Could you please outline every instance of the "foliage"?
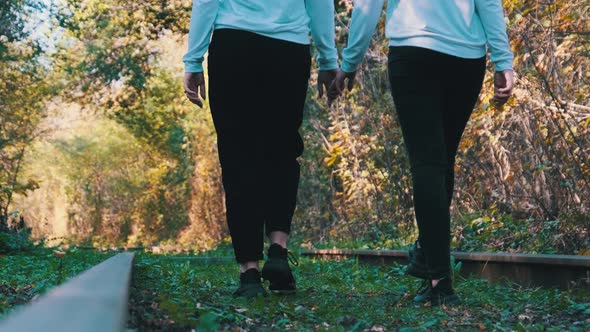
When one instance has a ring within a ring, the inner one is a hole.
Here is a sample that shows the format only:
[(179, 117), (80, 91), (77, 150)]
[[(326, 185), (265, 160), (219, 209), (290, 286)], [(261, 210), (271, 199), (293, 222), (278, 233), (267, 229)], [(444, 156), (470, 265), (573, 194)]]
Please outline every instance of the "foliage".
[(364, 75), (374, 74), (368, 85), (355, 88), (345, 102), (340, 102), (325, 112), (325, 104), (313, 98), (308, 104), (308, 116), (302, 130), (305, 134), (307, 150), (302, 159), (304, 177), (301, 188), (298, 222), (313, 240), (327, 241), (335, 239), (351, 239), (365, 234), (367, 242), (412, 236), (413, 217), (410, 174), (401, 134), (388, 90), (385, 66), (381, 66)]
[[(227, 236), (224, 214), (224, 200), (213, 127), (207, 108), (197, 111), (182, 95), (182, 62), (191, 4), (189, 0), (128, 2), (117, 0), (69, 0), (59, 3), (57, 17), (61, 30), (56, 36), (56, 53), (38, 57), (44, 51), (15, 30), (2, 46), (5, 51), (0, 64), (0, 88), (11, 93), (1, 93), (0, 150), (0, 207), (5, 215), (18, 208), (33, 222), (33, 236), (42, 236), (59, 227), (83, 240), (189, 246), (197, 249), (210, 248)], [(452, 209), (455, 243), (461, 249), (475, 249), (541, 252), (574, 253), (589, 249), (590, 145), (588, 131), (590, 112), (588, 64), (588, 13), (583, 0), (547, 2), (523, 0), (505, 0), (509, 32), (516, 56), (517, 87), (514, 100), (501, 111), (490, 106), (492, 69), (490, 65), (480, 101), (465, 133), (458, 158), (456, 190)], [(302, 131), (306, 145), (294, 232), (302, 243), (319, 246), (334, 243), (387, 248), (406, 246), (416, 237), (412, 207), (411, 177), (386, 73), (387, 44), (382, 20), (358, 76), (359, 83), (348, 97), (330, 109), (310, 88)], [(39, 129), (58, 132), (62, 128), (51, 124), (62, 120), (59, 115), (47, 117), (46, 101), (52, 96), (55, 109), (79, 105), (82, 111), (95, 114), (104, 131), (112, 127), (121, 141), (104, 137), (104, 144), (79, 133), (87, 141), (61, 140), (56, 167), (45, 167), (29, 147), (37, 141), (50, 151), (58, 146), (54, 136)], [(343, 48), (352, 6), (351, 0), (337, 1), (337, 46)], [(33, 1), (12, 0), (4, 4), (23, 14), (1, 16), (18, 27), (31, 11)], [(51, 225), (52, 216), (61, 214), (69, 227)], [(64, 197), (62, 184), (68, 188), (66, 203), (53, 198)], [(472, 223), (480, 217), (494, 222)], [(55, 173), (43, 174), (45, 168), (52, 168)], [(124, 156), (108, 154), (111, 148)], [(22, 167), (25, 156), (32, 164)], [(32, 198), (22, 198), (36, 188)]]
[[(67, 71), (76, 78), (73, 86), (80, 95), (74, 94), (81, 100), (92, 101), (98, 104), (120, 103), (123, 108), (134, 103), (145, 86), (152, 73), (152, 63), (160, 52), (154, 41), (158, 39), (164, 31), (185, 32), (184, 27), (188, 26), (190, 1), (185, 0), (165, 1), (154, 0), (138, 2), (128, 2), (116, 0), (101, 1), (91, 0), (82, 1), (68, 0), (60, 12), (60, 23), (66, 30), (73, 44), (65, 49), (60, 58)], [(111, 98), (109, 91), (112, 83), (123, 83), (122, 88), (129, 93), (122, 99)]]
[(26, 227), (24, 217), (16, 218), (18, 216), (11, 216), (11, 219), (4, 229), (0, 229), (0, 254), (13, 253), (26, 251), (34, 248), (34, 244), (30, 237), (32, 228)]
[(29, 35), (30, 30), (25, 29), (27, 20), (34, 11), (44, 8), (43, 4), (37, 0), (7, 0), (0, 3), (0, 59), (11, 56), (6, 54), (7, 50), (7, 45), (5, 44), (23, 40)]
[[(530, 251), (551, 250), (549, 245), (559, 244), (557, 251), (570, 253), (588, 247), (590, 196), (590, 149), (588, 126), (590, 119), (590, 77), (588, 73), (589, 18), (582, 1), (557, 1), (553, 2), (506, 0), (504, 4), (508, 17), (509, 34), (516, 57), (517, 86), (514, 99), (502, 111), (490, 106), (493, 68), (490, 64), (480, 100), (464, 135), (457, 162), (455, 196), (452, 210), (456, 234), (471, 221), (468, 216), (475, 213), (514, 220), (524, 232), (522, 243), (543, 236), (539, 231), (558, 238)], [(311, 95), (307, 107), (309, 113), (303, 129), (308, 149), (303, 159), (303, 182), (296, 224), (312, 243), (352, 241), (383, 245), (408, 244), (415, 236), (411, 186), (408, 164), (388, 85), (386, 73), (387, 42), (382, 19), (358, 76), (359, 83), (343, 102), (330, 109), (321, 101)], [(337, 21), (340, 26), (337, 38), (339, 46), (345, 45), (352, 1), (342, 0), (339, 4)], [(492, 236), (480, 236), (479, 240), (494, 248)], [(520, 242), (513, 244), (506, 238), (508, 247), (521, 248)], [(550, 227), (556, 221), (560, 227)]]
[(33, 140), (41, 134), (37, 127), (44, 115), (44, 106), (48, 99), (55, 94), (55, 87), (47, 70), (41, 65), (40, 60), (41, 51), (35, 41), (28, 38), (29, 30), (23, 28), (27, 17), (35, 8), (38, 10), (43, 7), (36, 1), (11, 0), (0, 5), (0, 179), (0, 232), (6, 225), (10, 212), (9, 208), (13, 201), (15, 194), (25, 195), (30, 191), (39, 187), (34, 178), (22, 179), (20, 175), (25, 152)]
[[(178, 50), (182, 47), (173, 33), (186, 32), (191, 1), (147, 1), (139, 3), (88, 0), (84, 1), (68, 1), (61, 11), (61, 24), (66, 30), (67, 41), (54, 60), (65, 69), (69, 89), (63, 91), (64, 98), (116, 121), (133, 135), (140, 150), (149, 151), (146, 158), (140, 158), (150, 165), (147, 178), (149, 184), (141, 191), (119, 200), (114, 198), (125, 194), (125, 188), (110, 191), (111, 199), (100, 203), (111, 212), (111, 217), (95, 216), (115, 229), (122, 225), (131, 232), (120, 231), (119, 241), (134, 243), (151, 243), (164, 240), (175, 242), (180, 237), (182, 243), (208, 247), (220, 240), (226, 230), (219, 221), (223, 220), (222, 193), (218, 167), (211, 120), (202, 113), (195, 114), (183, 95), (180, 80), (182, 73)], [(132, 211), (117, 209), (114, 205), (130, 199), (142, 208)], [(115, 240), (95, 227), (86, 234), (101, 235), (106, 242)], [(112, 219), (127, 220), (123, 223), (111, 223), (108, 219)], [(209, 234), (208, 238), (197, 238), (195, 234)], [(95, 188), (94, 193), (104, 194)]]
[[(452, 239), (451, 245), (453, 250), (465, 252), (498, 252), (544, 254), (570, 254), (589, 255), (590, 253), (586, 248), (590, 248), (590, 239), (582, 236), (576, 232), (579, 226), (575, 220), (548, 220), (542, 223), (535, 222), (531, 219), (516, 219), (511, 216), (491, 211), (481, 211), (461, 216), (454, 220), (454, 226), (451, 233)], [(331, 235), (326, 240), (319, 243), (314, 243), (300, 236), (296, 236), (297, 242), (301, 242), (304, 247), (325, 248), (380, 249), (403, 248), (407, 247), (407, 239), (397, 237), (374, 230), (367, 236), (349, 239)], [(380, 237), (374, 236), (380, 233)]]
[(485, 109), (491, 94), (491, 81), (487, 80), (484, 90), (482, 107), (475, 113), (462, 145), (463, 153), (460, 167), (464, 175), (459, 186), (469, 199), (462, 204), (471, 211), (490, 209), (512, 214), (516, 219), (529, 219), (533, 228), (544, 229), (544, 223), (562, 219), (574, 221), (576, 232), (563, 234), (570, 246), (580, 246), (583, 239), (587, 238), (590, 226), (588, 222), (590, 189), (589, 174), (590, 146), (587, 123), (590, 116), (590, 76), (581, 69), (590, 65), (587, 49), (590, 44), (590, 38), (577, 32), (587, 31), (590, 25), (586, 12), (578, 10), (584, 1), (557, 1), (551, 4), (545, 4), (539, 1), (505, 1), (510, 22), (509, 27), (513, 48), (516, 54), (515, 65), (519, 75), (514, 100), (506, 110)]
[[(38, 187), (34, 179), (20, 180), (19, 174), (25, 152), (38, 133), (37, 126), (43, 115), (43, 105), (48, 93), (46, 83), (41, 80), (41, 71), (33, 68), (28, 71), (26, 65), (23, 72), (23, 63), (19, 61), (9, 62), (0, 62), (0, 90), (5, 91), (13, 91), (9, 94), (1, 93), (0, 98), (0, 187), (0, 216), (5, 219), (8, 215), (8, 210), (13, 198), (13, 194), (23, 194)], [(31, 99), (31, 103), (22, 103), (22, 101)]]
[[(27, 158), (24, 174), (39, 174), (40, 181), (45, 184), (43, 188), (20, 200), (19, 204), (28, 209), (29, 221), (36, 226), (36, 237), (57, 235), (68, 236), (71, 240), (89, 242), (96, 244), (144, 243), (148, 244), (171, 237), (175, 239), (177, 231), (185, 224), (187, 207), (185, 202), (186, 190), (185, 181), (179, 181), (169, 175), (175, 166), (164, 156), (136, 139), (123, 127), (110, 120), (91, 117), (80, 121), (73, 132), (55, 135), (50, 141), (36, 144)], [(50, 216), (54, 223), (46, 226), (43, 219)]]
[(231, 293), (237, 285), (238, 269), (232, 262), (205, 263), (200, 261), (191, 263), (166, 257), (143, 254), (137, 257), (131, 292), (130, 327), (145, 330), (189, 331), (195, 329), (207, 331), (240, 329), (255, 330), (386, 331), (397, 330), (482, 330), (511, 331), (521, 326), (528, 330), (561, 331), (576, 327), (581, 330), (590, 328), (585, 312), (589, 306), (585, 292), (563, 292), (555, 290), (529, 289), (491, 284), (477, 279), (459, 279), (457, 289), (465, 302), (459, 308), (444, 308), (414, 307), (410, 299), (419, 286), (414, 279), (401, 275), (399, 266), (385, 266), (363, 265), (355, 261), (330, 262), (301, 259), (301, 264), (295, 271), (299, 287), (298, 294), (291, 296), (272, 295), (266, 299), (248, 300), (232, 298)]

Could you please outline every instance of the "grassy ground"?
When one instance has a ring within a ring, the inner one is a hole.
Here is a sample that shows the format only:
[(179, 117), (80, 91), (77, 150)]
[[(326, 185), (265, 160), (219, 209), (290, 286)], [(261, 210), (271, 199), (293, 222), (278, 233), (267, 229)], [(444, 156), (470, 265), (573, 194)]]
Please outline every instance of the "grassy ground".
[(403, 275), (400, 266), (378, 266), (360, 265), (354, 261), (332, 262), (301, 259), (296, 271), (299, 289), (297, 295), (262, 298), (254, 300), (234, 299), (231, 295), (237, 284), (238, 269), (232, 261), (208, 263), (201, 261), (194, 264), (149, 254), (139, 254), (136, 258), (130, 304), (131, 315), (129, 326), (140, 331), (190, 331), (195, 328), (201, 331), (225, 330), (274, 331), (283, 330), (306, 331), (399, 331), (441, 330), (478, 331), (482, 330), (515, 331), (590, 331), (590, 296), (581, 292), (563, 292), (555, 290), (525, 289), (496, 285), (477, 279), (459, 279), (456, 283), (457, 290), (463, 300), (463, 305), (455, 308), (415, 307), (411, 300), (420, 282)]
[(10, 312), (14, 307), (28, 302), (37, 295), (93, 266), (104, 260), (112, 254), (93, 251), (69, 250), (63, 258), (54, 257), (52, 249), (42, 249), (38, 248), (27, 252), (11, 255), (0, 255), (0, 317)]

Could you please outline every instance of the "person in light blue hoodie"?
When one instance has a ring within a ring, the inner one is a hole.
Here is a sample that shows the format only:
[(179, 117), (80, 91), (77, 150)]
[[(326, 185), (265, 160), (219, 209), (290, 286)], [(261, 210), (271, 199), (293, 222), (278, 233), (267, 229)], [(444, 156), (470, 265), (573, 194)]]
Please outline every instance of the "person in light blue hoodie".
[[(240, 267), (240, 284), (234, 296), (254, 297), (267, 294), (262, 285), (261, 278), (270, 281), (269, 290), (281, 292), (293, 292), (297, 286), (289, 265), (290, 256), (287, 247), (296, 200), (300, 171), (297, 159), (303, 151), (303, 141), (298, 131), (301, 124), (310, 74), (310, 32), (319, 54), (317, 61), (319, 67), (318, 86), (320, 97), (334, 79), (338, 65), (338, 55), (335, 47), (334, 0), (193, 0), (192, 16), (190, 26), (188, 51), (184, 57), (185, 69), (184, 89), (188, 100), (201, 107), (206, 97), (205, 77), (203, 73), (204, 56), (208, 51), (209, 102), (217, 136), (219, 157), (222, 169), (222, 179), (225, 191), (226, 215), (236, 259)], [(268, 250), (268, 256), (261, 273), (258, 262), (263, 259), (264, 234), (269, 237), (271, 244)]]
[[(513, 87), (512, 54), (508, 40), (501, 0), (388, 0), (386, 14), (386, 36), (389, 40), (389, 76), (392, 94), (410, 161), (413, 179), (414, 209), (420, 237), (409, 250), (410, 263), (406, 273), (425, 280), (424, 286), (413, 299), (417, 303), (424, 303), (453, 305), (460, 302), (453, 289), (450, 262), (450, 208), (454, 185), (455, 158), (463, 132), (479, 96), (486, 68), (486, 53), (491, 50), (491, 60), (495, 66), (495, 89), (494, 104), (503, 105), (511, 97)], [(329, 98), (334, 99), (343, 91), (346, 81), (349, 91), (353, 88), (356, 71), (366, 52), (382, 12), (384, 0), (355, 0), (347, 46), (343, 51), (342, 67), (329, 91)]]

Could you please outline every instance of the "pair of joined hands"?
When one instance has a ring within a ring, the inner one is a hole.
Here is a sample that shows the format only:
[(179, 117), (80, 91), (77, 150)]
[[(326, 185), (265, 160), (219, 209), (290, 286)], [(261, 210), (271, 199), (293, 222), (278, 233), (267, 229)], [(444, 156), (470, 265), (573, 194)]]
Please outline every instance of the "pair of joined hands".
[[(353, 87), (355, 82), (356, 72), (345, 72), (339, 69), (319, 71), (317, 86), (320, 99), (326, 93), (329, 106), (346, 88), (350, 91)], [(491, 101), (497, 106), (502, 106), (508, 101), (512, 94), (514, 83), (514, 74), (512, 70), (504, 70), (506, 71), (496, 72), (494, 76), (494, 96)], [(206, 90), (204, 74), (200, 73), (185, 73), (184, 82), (184, 86), (185, 94), (190, 101), (201, 108), (203, 107), (203, 102), (206, 98)]]

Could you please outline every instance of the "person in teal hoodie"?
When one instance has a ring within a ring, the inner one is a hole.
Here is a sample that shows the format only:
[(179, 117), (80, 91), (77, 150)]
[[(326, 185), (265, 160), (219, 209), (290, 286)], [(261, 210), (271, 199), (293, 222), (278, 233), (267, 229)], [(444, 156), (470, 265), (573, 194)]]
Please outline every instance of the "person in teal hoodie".
[[(459, 298), (453, 289), (450, 262), (450, 206), (453, 194), (455, 158), (462, 134), (479, 96), (485, 72), (487, 51), (491, 51), (491, 60), (495, 66), (495, 95), (492, 101), (499, 105), (506, 103), (512, 93), (513, 84), (512, 55), (509, 44), (501, 0), (388, 0), (386, 14), (386, 36), (389, 40), (389, 76), (391, 91), (401, 127), (413, 177), (414, 209), (419, 231), (418, 239), (409, 251), (410, 263), (407, 269), (408, 274), (425, 280), (425, 284), (413, 300), (418, 303), (457, 305)], [(347, 85), (349, 90), (353, 88), (356, 71), (368, 48), (382, 11), (384, 0), (355, 0), (347, 46), (343, 51), (342, 67), (329, 91), (329, 99), (335, 99)]]
[[(188, 51), (183, 58), (185, 65), (184, 89), (188, 99), (201, 108), (206, 97), (206, 88), (203, 67), (204, 56), (208, 51), (209, 102), (216, 132), (225, 195), (226, 215), (235, 255), (240, 267), (240, 284), (234, 295), (247, 297), (266, 296), (261, 280), (269, 280), (271, 291), (288, 292), (295, 291), (296, 285), (289, 263), (290, 259), (287, 247), (296, 200), (300, 171), (297, 159), (303, 151), (303, 141), (298, 131), (301, 124), (310, 74), (310, 32), (318, 52), (318, 89), (321, 97), (334, 79), (338, 65), (338, 55), (335, 47), (334, 0), (193, 0), (192, 14), (189, 34)], [(260, 273), (259, 263), (262, 259), (265, 233), (271, 242), (264, 267)]]

